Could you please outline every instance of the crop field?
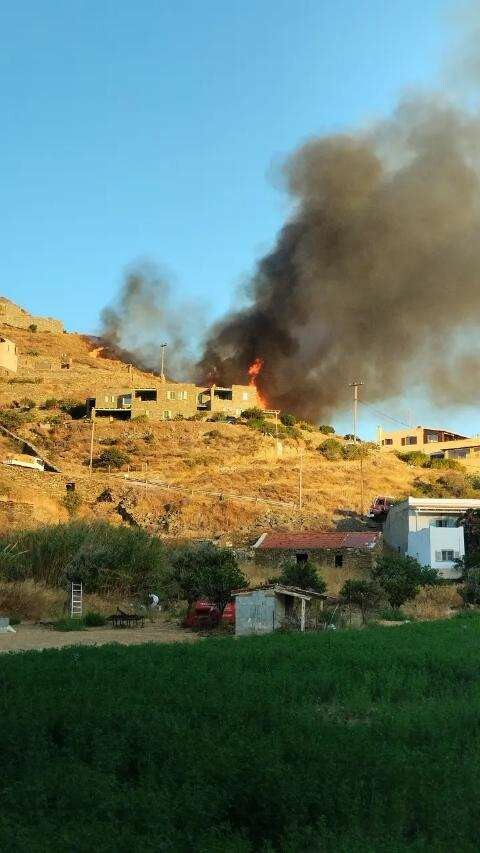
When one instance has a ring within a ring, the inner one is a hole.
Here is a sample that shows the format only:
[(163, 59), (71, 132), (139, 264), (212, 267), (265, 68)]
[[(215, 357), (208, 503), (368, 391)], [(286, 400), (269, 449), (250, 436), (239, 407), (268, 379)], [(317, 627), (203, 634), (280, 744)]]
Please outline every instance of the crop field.
[(15, 851), (210, 851), (401, 851), (478, 851), (478, 795), (480, 781), (480, 618), (463, 616), (442, 622), (317, 635), (278, 635), (240, 640), (225, 638), (208, 639), (193, 645), (165, 645), (81, 647), (3, 656), (0, 661), (0, 849)]

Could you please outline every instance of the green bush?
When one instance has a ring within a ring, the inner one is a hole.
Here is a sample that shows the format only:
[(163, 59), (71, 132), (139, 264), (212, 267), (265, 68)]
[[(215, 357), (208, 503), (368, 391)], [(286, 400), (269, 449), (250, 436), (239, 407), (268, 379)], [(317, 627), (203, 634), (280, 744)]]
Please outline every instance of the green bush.
[(85, 615), (83, 620), (85, 625), (88, 627), (100, 627), (105, 625), (107, 621), (105, 616), (103, 614), (93, 611), (88, 611)]
[(158, 586), (166, 561), (166, 553), (161, 541), (140, 528), (116, 526), (101, 522), (89, 523), (74, 521), (63, 524), (42, 526), (31, 530), (13, 531), (0, 536), (0, 580), (19, 581), (30, 578), (36, 581), (41, 581), (50, 586), (65, 586), (67, 580), (78, 577), (83, 581), (86, 593), (108, 594), (113, 591), (128, 594), (149, 592)]
[(252, 407), (241, 412), (241, 417), (246, 420), (265, 420), (265, 414), (263, 410), (258, 407)]
[(208, 419), (209, 422), (225, 422), (227, 418), (227, 415), (222, 411), (218, 411), (220, 412), (214, 412)]
[(318, 426), (318, 431), (324, 434), (335, 434), (335, 429), (334, 427), (330, 425), (323, 424)]
[(19, 400), (19, 406), (24, 410), (28, 412), (32, 411), (36, 407), (36, 403), (32, 398), (24, 397)]
[(377, 607), (384, 598), (385, 594), (379, 584), (373, 580), (359, 579), (347, 579), (339, 593), (344, 603), (350, 606), (354, 605), (360, 608), (362, 616), (362, 621), (365, 623), (369, 614)]
[(66, 399), (58, 402), (59, 407), (61, 411), (69, 415), (74, 419), (80, 419), (86, 416), (87, 410), (86, 404), (84, 402), (72, 399)]
[(116, 447), (109, 447), (101, 452), (99, 456), (93, 460), (93, 467), (104, 469), (110, 468), (119, 469), (125, 465), (130, 464), (131, 460), (130, 456), (124, 451)]
[(430, 457), (422, 451), (416, 450), (405, 452), (396, 452), (397, 457), (402, 461), (407, 464), (411, 466), (418, 467), (427, 467), (430, 463)]
[(28, 330), (33, 333), (36, 333), (38, 329), (38, 325), (33, 323), (28, 326)]
[(344, 458), (343, 447), (340, 441), (334, 438), (328, 438), (318, 447), (319, 451), (328, 461), (337, 461)]
[(286, 413), (282, 413), (280, 416), (280, 420), (283, 425), (287, 427), (294, 427), (297, 421), (296, 417), (292, 414)]
[(25, 424), (25, 415), (17, 410), (2, 408), (0, 411), (0, 425), (11, 431), (17, 430)]
[(84, 631), (86, 628), (84, 620), (80, 618), (66, 617), (53, 622), (52, 626), (55, 630), (63, 632)]
[(343, 446), (343, 458), (348, 461), (351, 461), (368, 458), (371, 452), (372, 448), (366, 443), (351, 443)]
[(379, 618), (385, 621), (410, 621), (409, 617), (406, 616), (403, 611), (399, 608), (390, 608), (381, 609), (377, 614)]
[(228, 548), (220, 548), (210, 542), (193, 545), (186, 545), (173, 550), (169, 555), (167, 569), (161, 581), (161, 590), (167, 600), (184, 599), (190, 603), (204, 596), (216, 604), (222, 611), (229, 598), (233, 589), (239, 589), (247, 586), (246, 578), (238, 566), (232, 550)]
[(399, 608), (408, 600), (415, 598), (421, 586), (432, 586), (438, 582), (438, 571), (432, 568), (422, 567), (414, 557), (397, 554), (380, 556), (372, 573), (373, 576), (384, 590), (390, 605), (394, 608)]
[(298, 587), (306, 590), (311, 589), (319, 593), (324, 593), (326, 590), (326, 583), (319, 573), (317, 565), (310, 560), (299, 562), (294, 558), (286, 558), (280, 565), (281, 571), (278, 576), (270, 579), (270, 582), (277, 582), (289, 586)]
[(431, 458), (430, 456), (428, 463), (425, 463), (424, 467), (434, 469), (442, 469), (463, 471), (464, 467), (458, 460), (451, 458)]
[(41, 404), (39, 408), (43, 410), (49, 410), (60, 407), (59, 406), (59, 401), (55, 398), (51, 397), (53, 398), (48, 398)]
[(75, 491), (69, 491), (62, 497), (62, 502), (68, 513), (71, 518), (75, 517), (83, 503), (83, 500), (79, 493)]

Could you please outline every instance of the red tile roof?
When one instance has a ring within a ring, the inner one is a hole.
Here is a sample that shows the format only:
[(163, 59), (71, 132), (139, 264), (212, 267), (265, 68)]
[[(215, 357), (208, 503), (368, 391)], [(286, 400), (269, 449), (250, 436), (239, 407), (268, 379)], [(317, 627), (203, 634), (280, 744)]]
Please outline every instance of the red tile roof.
[(331, 549), (354, 548), (372, 548), (379, 542), (381, 534), (377, 532), (352, 532), (304, 532), (286, 533), (274, 532), (264, 534), (254, 545), (255, 549), (266, 550), (270, 549), (289, 550)]

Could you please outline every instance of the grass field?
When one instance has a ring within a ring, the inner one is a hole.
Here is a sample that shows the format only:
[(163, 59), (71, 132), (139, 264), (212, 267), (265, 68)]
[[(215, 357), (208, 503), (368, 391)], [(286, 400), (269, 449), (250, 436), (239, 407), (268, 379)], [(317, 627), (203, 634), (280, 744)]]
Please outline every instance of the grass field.
[(195, 645), (80, 648), (3, 656), (0, 662), (1, 777), (0, 782), (0, 849), (19, 851), (236, 851), (425, 851), (478, 851), (478, 793), (480, 782), (480, 617), (474, 616), (436, 622), (312, 636), (279, 635), (241, 640), (211, 638)]

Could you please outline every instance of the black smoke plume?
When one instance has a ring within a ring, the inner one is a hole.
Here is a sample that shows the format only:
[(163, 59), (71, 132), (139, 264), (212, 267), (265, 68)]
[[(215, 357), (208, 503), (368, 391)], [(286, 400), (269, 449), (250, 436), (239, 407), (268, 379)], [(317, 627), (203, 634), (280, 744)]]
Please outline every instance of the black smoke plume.
[(326, 136), (310, 140), (289, 159), (284, 168), (285, 184), (293, 202), (293, 213), (279, 234), (274, 250), (261, 260), (250, 284), (250, 305), (218, 322), (209, 332), (197, 370), (199, 379), (215, 378), (220, 385), (246, 381), (248, 366), (258, 357), (264, 365), (258, 384), (272, 406), (311, 418), (322, 418), (343, 407), (349, 394), (348, 383), (359, 378), (365, 383), (365, 396), (372, 401), (385, 400), (423, 385), (433, 402), (450, 398), (461, 404), (471, 403), (478, 391), (480, 352), (475, 348), (480, 312), (480, 187), (479, 182), (480, 126), (477, 118), (439, 98), (412, 98), (402, 101), (391, 119), (364, 133)]

